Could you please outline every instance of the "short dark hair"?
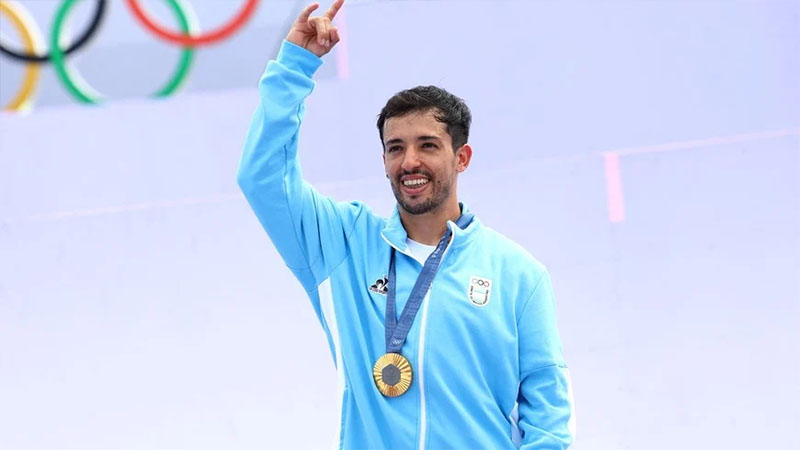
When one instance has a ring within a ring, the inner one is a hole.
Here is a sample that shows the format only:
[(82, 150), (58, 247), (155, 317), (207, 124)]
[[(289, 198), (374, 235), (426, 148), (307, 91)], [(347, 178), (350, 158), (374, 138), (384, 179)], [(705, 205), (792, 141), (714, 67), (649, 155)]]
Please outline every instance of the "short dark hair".
[(402, 116), (411, 113), (435, 110), (435, 116), (436, 120), (445, 124), (447, 133), (450, 135), (454, 152), (468, 142), (471, 119), (471, 112), (463, 100), (443, 89), (435, 86), (417, 86), (417, 87), (399, 92), (390, 98), (378, 116), (377, 125), (381, 141), (383, 145), (383, 127), (387, 119)]

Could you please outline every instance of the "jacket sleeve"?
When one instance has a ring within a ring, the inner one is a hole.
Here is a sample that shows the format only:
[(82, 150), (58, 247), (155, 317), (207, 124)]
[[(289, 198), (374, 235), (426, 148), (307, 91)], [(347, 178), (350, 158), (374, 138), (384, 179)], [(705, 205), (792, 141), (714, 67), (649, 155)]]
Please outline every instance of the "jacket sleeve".
[(304, 113), (304, 100), (312, 91), (315, 84), (311, 78), (322, 63), (314, 54), (285, 40), (276, 60), (269, 62), (259, 84), (260, 102), (252, 118), (238, 170), (237, 181), (255, 214), (285, 262), (308, 292), (316, 288), (347, 255), (345, 243), (364, 207), (356, 203), (337, 203), (330, 198), (321, 195), (303, 179), (297, 154), (299, 129)]
[(518, 425), (522, 437), (520, 449), (531, 450), (559, 450), (569, 448), (574, 438), (574, 422), (571, 389), (568, 369), (563, 359), (561, 345), (556, 325), (554, 298), (549, 275), (545, 270), (523, 308), (519, 318), (520, 384), (518, 399), (519, 416)]

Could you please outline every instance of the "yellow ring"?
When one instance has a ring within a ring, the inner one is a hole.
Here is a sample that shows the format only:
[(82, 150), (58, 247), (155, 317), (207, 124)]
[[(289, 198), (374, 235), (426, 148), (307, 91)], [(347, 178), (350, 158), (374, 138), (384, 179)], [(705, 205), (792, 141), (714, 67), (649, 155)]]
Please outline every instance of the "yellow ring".
[[(36, 53), (38, 48), (42, 48), (41, 41), (31, 30), (36, 30), (34, 21), (30, 20), (27, 11), (15, 2), (0, 1), (0, 14), (6, 15), (18, 30), (22, 38), (25, 49), (28, 53)], [(15, 96), (3, 109), (14, 111), (20, 111), (29, 108), (32, 104), (31, 97), (34, 93), (40, 70), (38, 64), (28, 62), (26, 66), (24, 77), (20, 88)]]

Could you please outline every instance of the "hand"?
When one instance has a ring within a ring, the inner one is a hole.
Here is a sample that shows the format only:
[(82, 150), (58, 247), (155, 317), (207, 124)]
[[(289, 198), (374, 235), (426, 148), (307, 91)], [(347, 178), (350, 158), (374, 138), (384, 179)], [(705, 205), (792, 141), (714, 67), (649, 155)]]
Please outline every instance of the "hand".
[(340, 38), (337, 27), (332, 26), (331, 22), (343, 4), (345, 0), (335, 0), (329, 9), (321, 16), (310, 18), (311, 13), (319, 7), (318, 3), (314, 3), (306, 7), (300, 14), (288, 33), (286, 40), (304, 48), (321, 57), (326, 54), (339, 42)]

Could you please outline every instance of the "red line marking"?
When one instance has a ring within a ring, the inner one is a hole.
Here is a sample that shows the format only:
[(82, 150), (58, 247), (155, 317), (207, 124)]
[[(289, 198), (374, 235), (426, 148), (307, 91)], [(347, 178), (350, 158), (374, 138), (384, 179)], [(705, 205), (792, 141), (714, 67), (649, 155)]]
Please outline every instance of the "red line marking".
[(622, 182), (620, 170), (620, 156), (615, 153), (605, 153), (604, 160), (607, 199), (609, 219), (612, 223), (619, 223), (625, 221), (625, 209)]
[(632, 155), (673, 151), (720, 145), (727, 145), (744, 142), (761, 140), (796, 135), (800, 135), (800, 129), (795, 128), (760, 132), (677, 142), (646, 146), (624, 148), (602, 152), (604, 163), (609, 220), (613, 223), (619, 223), (625, 221), (625, 209), (620, 166), (620, 157)]
[(335, 56), (337, 64), (337, 69), (338, 79), (343, 81), (349, 79), (349, 54), (347, 34), (346, 8), (342, 8), (338, 13), (336, 20), (341, 42), (337, 43)]

